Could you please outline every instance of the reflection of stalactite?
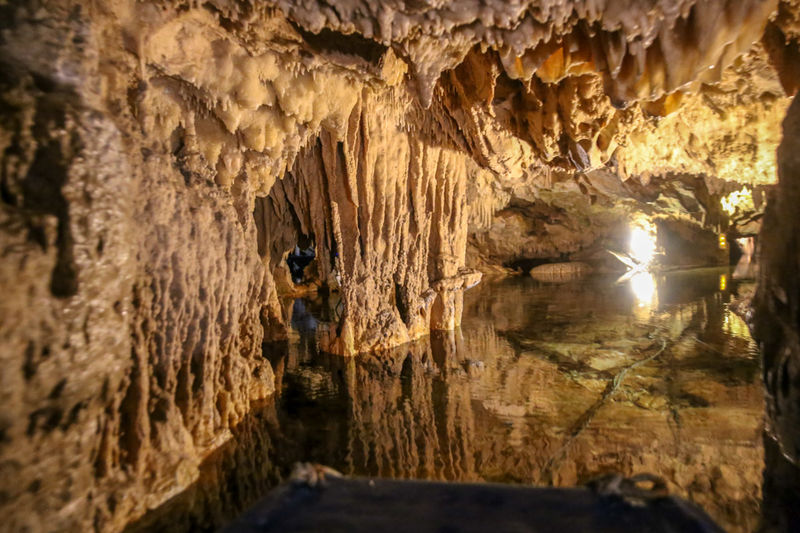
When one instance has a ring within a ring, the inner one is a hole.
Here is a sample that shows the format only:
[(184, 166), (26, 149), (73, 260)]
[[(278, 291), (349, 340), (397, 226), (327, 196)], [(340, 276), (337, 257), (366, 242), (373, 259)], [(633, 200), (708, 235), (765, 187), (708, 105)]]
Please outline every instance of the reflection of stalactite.
[(468, 383), (463, 379), (447, 379), (453, 370), (457, 368), (454, 337), (446, 333), (433, 333), (431, 343), (417, 342), (378, 356), (367, 356), (357, 363), (349, 391), (351, 423), (348, 430), (347, 463), (353, 472), (400, 478), (445, 479), (475, 479), (471, 448), (474, 437), (471, 406)]
[[(518, 279), (468, 295), (463, 331), (436, 332), (427, 338), (380, 354), (351, 358), (319, 353), (309, 332), (293, 334), (291, 343), (269, 345), (270, 362), (282, 384), (277, 389), (278, 415), (271, 404), (248, 415), (235, 429), (222, 454), (208, 458), (198, 484), (139, 525), (146, 530), (158, 514), (165, 523), (218, 523), (268, 487), (296, 461), (323, 462), (347, 474), (402, 478), (498, 481), (523, 483), (542, 482), (541, 474), (581, 416), (599, 399), (617, 367), (592, 367), (605, 356), (622, 358), (621, 367), (639, 358), (654, 341), (645, 337), (655, 326), (636, 324), (618, 298), (621, 288), (582, 290)], [(573, 485), (612, 468), (628, 475), (645, 470), (667, 477), (675, 493), (692, 498), (733, 531), (749, 528), (757, 508), (761, 468), (759, 443), (750, 438), (758, 431), (761, 413), (756, 361), (740, 357), (751, 347), (748, 338), (732, 338), (721, 333), (724, 301), (714, 294), (698, 297), (697, 288), (686, 282), (680, 294), (663, 291), (665, 306), (652, 319), (662, 325), (656, 335), (669, 337), (671, 355), (632, 371), (580, 432), (551, 473), (554, 485)], [(681, 439), (676, 445), (668, 421), (672, 408), (681, 410)], [(553, 359), (540, 346), (549, 339), (548, 351), (565, 354), (564, 359)], [(305, 300), (305, 309), (319, 311), (320, 302)], [(566, 294), (572, 301), (555, 306), (555, 299)], [(551, 320), (543, 324), (541, 310), (552, 312)], [(521, 290), (528, 291), (522, 306), (519, 297)], [(486, 316), (499, 317), (488, 326)]]

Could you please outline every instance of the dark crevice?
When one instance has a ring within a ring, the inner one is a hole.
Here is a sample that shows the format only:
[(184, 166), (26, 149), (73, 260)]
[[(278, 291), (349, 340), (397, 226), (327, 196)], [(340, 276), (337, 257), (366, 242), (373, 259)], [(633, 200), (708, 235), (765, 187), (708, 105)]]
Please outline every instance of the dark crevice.
[(130, 373), (125, 396), (120, 405), (119, 411), (120, 417), (119, 446), (121, 453), (120, 461), (129, 465), (135, 465), (138, 461), (140, 450), (142, 446), (142, 439), (138, 429), (139, 415), (143, 399), (142, 395), (141, 372), (139, 368), (137, 354), (132, 351), (131, 355), (134, 365)]
[(306, 247), (302, 247), (298, 244), (293, 251), (288, 254), (286, 260), (294, 283), (298, 284), (303, 282), (305, 278), (305, 268), (314, 260), (316, 255), (314, 247), (308, 237), (304, 237), (301, 241), (310, 243)]
[(517, 258), (503, 263), (503, 266), (516, 271), (527, 272), (533, 268), (542, 265), (562, 261), (562, 258)]
[[(61, 140), (50, 138), (50, 132), (55, 128), (63, 128), (66, 121), (66, 113), (63, 100), (55, 97), (51, 100), (43, 101), (37, 109), (33, 131), (36, 138), (44, 140), (36, 150), (33, 161), (22, 184), (24, 199), (23, 206), (33, 212), (54, 215), (58, 220), (56, 243), (58, 248), (56, 265), (52, 273), (51, 284), (51, 292), (58, 297), (70, 297), (78, 292), (78, 276), (73, 253), (74, 242), (71, 230), (68, 203), (61, 190), (68, 180), (70, 154), (63, 153)], [(79, 152), (79, 141), (74, 133), (70, 139), (72, 153)]]
[(409, 312), (407, 304), (403, 296), (402, 286), (398, 283), (395, 283), (395, 305), (399, 312), (402, 320), (407, 327), (409, 324)]
[(297, 24), (292, 23), (293, 27), (303, 38), (312, 50), (319, 54), (336, 54), (357, 57), (371, 64), (377, 64), (386, 52), (388, 47), (357, 34), (346, 35), (324, 27), (319, 33), (313, 33), (305, 30)]

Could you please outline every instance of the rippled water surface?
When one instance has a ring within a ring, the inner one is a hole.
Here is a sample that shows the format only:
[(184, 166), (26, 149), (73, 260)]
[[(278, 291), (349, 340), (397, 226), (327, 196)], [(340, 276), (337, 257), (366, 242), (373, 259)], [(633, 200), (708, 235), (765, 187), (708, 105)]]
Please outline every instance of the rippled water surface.
[(336, 303), (305, 299), (287, 302), (294, 326), (289, 343), (266, 347), (279, 384), (276, 399), (248, 417), (226, 447), (207, 461), (202, 481), (175, 501), (169, 513), (173, 527), (177, 516), (194, 527), (223, 522), (287, 475), (294, 461), (315, 461), (353, 475), (557, 485), (576, 485), (608, 471), (655, 473), (668, 481), (671, 491), (697, 502), (729, 531), (752, 531), (757, 527), (763, 463), (761, 434), (763, 410), (758, 354), (743, 322), (728, 308), (732, 298), (741, 289), (724, 270), (706, 270), (640, 278), (617, 284), (614, 278), (596, 277), (570, 283), (548, 284), (524, 276), (483, 283), (467, 292), (461, 330), (441, 333), (384, 354), (347, 359), (318, 353), (313, 338), (317, 321), (336, 314)]

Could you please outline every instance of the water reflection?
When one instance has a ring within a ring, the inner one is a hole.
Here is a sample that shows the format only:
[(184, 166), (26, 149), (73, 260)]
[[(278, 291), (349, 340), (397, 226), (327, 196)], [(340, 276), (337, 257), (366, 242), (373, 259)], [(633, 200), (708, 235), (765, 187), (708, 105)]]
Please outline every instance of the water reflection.
[[(738, 281), (731, 280), (724, 291), (719, 290), (719, 270), (664, 275), (641, 282), (642, 292), (604, 277), (563, 284), (543, 284), (526, 277), (477, 286), (465, 295), (463, 325), (459, 331), (437, 333), (426, 339), (386, 353), (344, 358), (318, 353), (314, 341), (314, 324), (329, 315), (333, 304), (303, 300), (290, 302), (296, 327), (289, 343), (266, 348), (280, 385), (277, 399), (235, 436), (233, 448), (207, 465), (210, 479), (221, 479), (216, 499), (209, 487), (195, 488), (205, 503), (192, 503), (195, 514), (210, 507), (227, 511), (205, 512), (207, 523), (216, 525), (256, 497), (300, 460), (325, 463), (347, 474), (403, 478), (573, 485), (613, 469), (629, 475), (647, 471), (667, 478), (672, 491), (699, 503), (729, 531), (752, 531), (757, 528), (763, 463), (762, 424), (762, 394), (756, 350), (742, 322), (727, 308)], [(177, 530), (174, 511), (163, 530)], [(146, 530), (160, 530), (151, 519)], [(202, 519), (190, 518), (195, 531)]]
[(629, 281), (630, 286), (637, 304), (637, 308), (643, 308), (649, 310), (656, 305), (656, 297), (657, 293), (656, 286), (656, 282), (653, 274), (648, 271), (638, 271), (632, 275)]
[[(522, 277), (480, 286), (467, 293), (462, 330), (435, 334), (425, 340), (386, 353), (346, 359), (318, 354), (300, 331), (288, 351), (284, 381), (294, 394), (280, 399), (282, 435), (311, 460), (328, 464), (349, 474), (390, 477), (573, 485), (613, 468), (629, 474), (646, 470), (667, 477), (673, 490), (701, 504), (731, 532), (756, 529), (763, 462), (760, 436), (762, 405), (756, 350), (741, 320), (727, 308), (734, 287), (719, 291), (719, 271), (635, 276), (628, 287), (604, 278), (553, 286)], [(612, 391), (609, 387), (623, 371), (625, 376)]]

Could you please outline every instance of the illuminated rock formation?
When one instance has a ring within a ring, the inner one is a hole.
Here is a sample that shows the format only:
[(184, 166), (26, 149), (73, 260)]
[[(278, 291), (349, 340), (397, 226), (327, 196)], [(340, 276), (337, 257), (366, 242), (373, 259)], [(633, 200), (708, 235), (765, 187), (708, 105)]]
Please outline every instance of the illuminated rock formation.
[(275, 185), (269, 197), (263, 200), (261, 238), (273, 241), (269, 253), (273, 269), (302, 234), (316, 244), (316, 277), (327, 286), (338, 286), (344, 303), (341, 320), (320, 340), (325, 351), (348, 354), (402, 344), (436, 329), (451, 329), (460, 323), (462, 290), (480, 279), (480, 274), (465, 269), (467, 214), (465, 182), (473, 163), (463, 154), (448, 147), (435, 146), (427, 134), (410, 126), (410, 131), (403, 131), (404, 115), (390, 115), (396, 101), (382, 99), (364, 91), (340, 140), (324, 131), (316, 143), (300, 151), (292, 170)]
[(520, 261), (591, 260), (620, 232), (632, 212), (687, 224), (707, 237), (726, 231), (750, 235), (720, 210), (720, 199), (748, 184), (755, 192), (748, 225), (761, 207), (763, 187), (772, 183), (778, 123), (796, 83), (797, 7), (790, 1), (741, 0), (629, 2), (431, 2), (311, 1), (240, 2), (12, 0), (0, 5), (0, 288), (0, 361), (3, 365), (0, 424), (0, 503), (9, 528), (115, 531), (196, 480), (201, 459), (219, 447), (252, 406), (273, 392), (272, 368), (260, 353), (262, 340), (281, 338), (289, 322), (278, 295), (292, 291), (283, 259), (302, 240), (313, 243), (317, 255), (311, 275), (321, 290), (336, 294), (342, 304), (320, 331), (321, 346), (342, 355), (383, 350), (460, 323), (464, 290), (481, 279), (476, 269), (492, 271)]

